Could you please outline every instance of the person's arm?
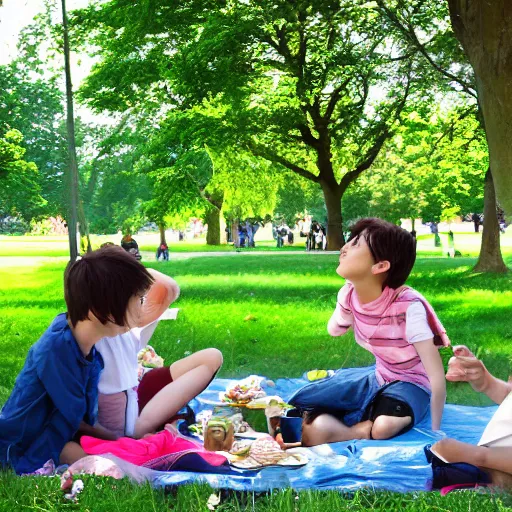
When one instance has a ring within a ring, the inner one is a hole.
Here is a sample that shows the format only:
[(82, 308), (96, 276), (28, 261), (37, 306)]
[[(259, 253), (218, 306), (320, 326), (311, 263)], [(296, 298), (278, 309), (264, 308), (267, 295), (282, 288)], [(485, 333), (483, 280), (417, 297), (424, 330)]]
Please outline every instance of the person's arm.
[(178, 285), (174, 279), (153, 269), (147, 269), (154, 281), (147, 295), (143, 308), (143, 312), (138, 323), (138, 327), (143, 327), (158, 319), (162, 315), (172, 302), (178, 298), (180, 290)]
[(446, 379), (450, 381), (456, 381), (469, 382), (472, 387), (475, 391), (484, 393), (497, 404), (501, 404), (508, 394), (512, 391), (512, 387), (511, 383), (505, 382), (493, 376), (486, 368), (483, 362), (475, 357), (467, 347), (460, 345), (454, 347), (455, 358), (450, 359), (448, 374), (447, 372)]
[(438, 349), (433, 343), (433, 339), (413, 343), (425, 369), (430, 382), (432, 391), (430, 409), (431, 407), (431, 420), (432, 430), (439, 430), (440, 428), (446, 397), (446, 384), (443, 364)]
[(78, 430), (79, 434), (94, 437), (99, 439), (108, 440), (117, 440), (118, 436), (111, 431), (102, 426), (98, 423), (92, 426), (82, 420)]

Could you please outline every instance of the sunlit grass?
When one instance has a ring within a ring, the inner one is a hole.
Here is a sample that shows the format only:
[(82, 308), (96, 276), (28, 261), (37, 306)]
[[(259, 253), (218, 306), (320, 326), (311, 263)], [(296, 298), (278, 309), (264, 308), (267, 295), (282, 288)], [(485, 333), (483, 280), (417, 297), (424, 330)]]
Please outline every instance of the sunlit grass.
[[(252, 373), (263, 374), (270, 378), (295, 377), (312, 368), (335, 368), (370, 364), (372, 357), (355, 343), (351, 334), (335, 339), (327, 334), (325, 326), (335, 304), (337, 291), (343, 282), (334, 272), (337, 261), (337, 255), (300, 254), (240, 257), (236, 255), (224, 258), (210, 257), (147, 264), (176, 278), (183, 291), (176, 305), (181, 310), (176, 321), (161, 322), (151, 342), (168, 364), (190, 352), (211, 346), (219, 348), (225, 355), (220, 377), (241, 377)], [(420, 254), (409, 282), (433, 304), (448, 332), (453, 344), (465, 343), (474, 351), (478, 351), (489, 369), (499, 377), (506, 379), (511, 369), (512, 339), (512, 276), (475, 274), (470, 272), (476, 260), (472, 258), (427, 258)], [(54, 262), (44, 258), (22, 258), (23, 264), (13, 257), (0, 259), (0, 333), (0, 405), (7, 399), (30, 346), (39, 338), (56, 314), (65, 310), (62, 286), (65, 258)], [(219, 511), (252, 510), (253, 497), (258, 510), (320, 511), (341, 510), (424, 510), (477, 511), (504, 510), (510, 503), (510, 496), (482, 496), (468, 493), (442, 498), (434, 493), (397, 494), (363, 491), (351, 495), (332, 492), (296, 492), (285, 490), (259, 496), (230, 493), (224, 495)], [(145, 486), (135, 487), (125, 481), (85, 477), (86, 487), (80, 498), (80, 510), (205, 510), (210, 488), (200, 485), (185, 486), (168, 495)], [(0, 510), (60, 510), (74, 505), (63, 503), (57, 479), (22, 479), (0, 472)], [(472, 392), (467, 385), (448, 383), (448, 402), (478, 405), (488, 404), (489, 400)], [(512, 266), (512, 252), (505, 251), (508, 263)]]

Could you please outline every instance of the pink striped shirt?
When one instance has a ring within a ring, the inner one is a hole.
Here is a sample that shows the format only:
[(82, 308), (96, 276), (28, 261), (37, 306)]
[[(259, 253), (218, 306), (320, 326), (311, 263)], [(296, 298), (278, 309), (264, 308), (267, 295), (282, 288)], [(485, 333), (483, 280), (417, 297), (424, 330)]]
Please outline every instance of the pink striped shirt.
[(397, 289), (385, 288), (380, 297), (371, 303), (361, 304), (351, 283), (347, 283), (339, 292), (336, 308), (328, 324), (328, 332), (334, 336), (341, 336), (352, 326), (357, 343), (375, 356), (376, 362), (376, 376), (380, 385), (397, 380), (410, 382), (430, 391), (431, 387), (426, 371), (413, 344), (407, 341), (406, 330), (407, 309), (414, 303), (421, 303), (425, 309), (429, 326), (434, 336), (434, 343), (438, 346), (448, 346), (450, 342), (442, 325), (430, 304), (422, 295), (407, 286), (403, 286)]

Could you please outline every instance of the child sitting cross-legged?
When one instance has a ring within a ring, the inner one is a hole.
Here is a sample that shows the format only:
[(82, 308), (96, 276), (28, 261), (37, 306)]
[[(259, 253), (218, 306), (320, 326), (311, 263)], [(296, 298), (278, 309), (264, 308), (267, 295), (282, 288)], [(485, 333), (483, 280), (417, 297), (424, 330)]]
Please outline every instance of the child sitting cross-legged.
[(325, 379), (313, 382), (298, 390), (289, 402), (303, 412), (302, 444), (306, 446), (357, 439), (387, 439), (407, 431), (424, 418), (430, 406), (432, 430), (439, 430), (446, 396), (446, 387), (443, 366), (438, 347), (450, 344), (444, 329), (430, 305), (422, 295), (404, 284), (414, 265), (416, 254), (416, 240), (408, 231), (380, 219), (368, 218), (356, 223), (346, 244), (341, 249), (337, 274), (346, 279), (346, 283), (339, 291), (335, 310), (328, 324), (328, 332), (333, 336), (340, 336), (352, 328), (357, 343), (375, 356), (375, 364), (369, 367), (341, 369)]

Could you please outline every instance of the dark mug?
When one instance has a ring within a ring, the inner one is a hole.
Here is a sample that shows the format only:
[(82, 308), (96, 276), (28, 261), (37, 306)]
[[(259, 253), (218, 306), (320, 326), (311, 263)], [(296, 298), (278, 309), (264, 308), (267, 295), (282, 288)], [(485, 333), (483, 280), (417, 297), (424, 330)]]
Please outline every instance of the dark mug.
[(285, 416), (281, 418), (280, 426), (282, 435), (284, 443), (294, 443), (301, 442), (302, 434), (302, 421), (303, 421), (301, 417), (293, 417)]

